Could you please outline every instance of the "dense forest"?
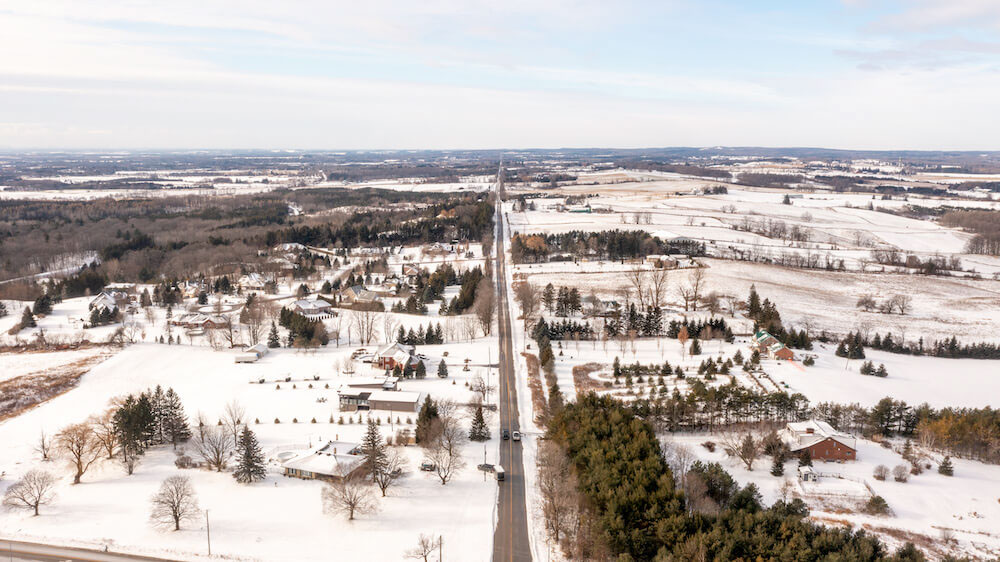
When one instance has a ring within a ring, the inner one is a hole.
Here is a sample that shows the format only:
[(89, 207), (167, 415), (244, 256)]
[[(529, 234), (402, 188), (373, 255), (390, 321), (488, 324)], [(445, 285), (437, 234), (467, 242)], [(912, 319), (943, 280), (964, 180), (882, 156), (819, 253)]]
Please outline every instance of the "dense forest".
[(948, 226), (961, 228), (976, 233), (967, 244), (966, 248), (969, 253), (991, 255), (995, 256), (1000, 255), (1000, 212), (988, 210), (955, 210), (944, 213), (940, 219), (941, 224)]
[(596, 232), (573, 231), (556, 234), (515, 234), (511, 239), (511, 253), (514, 263), (536, 263), (559, 259), (565, 260), (567, 255), (573, 258), (625, 259), (639, 258), (654, 254), (676, 253), (697, 256), (705, 255), (704, 244), (696, 241), (683, 239), (672, 242), (662, 240), (644, 231), (609, 230)]
[[(878, 540), (861, 531), (823, 527), (805, 519), (808, 512), (801, 500), (781, 501), (765, 507), (754, 484), (741, 487), (719, 466), (700, 464), (685, 476), (697, 479), (699, 486), (688, 486), (689, 494), (682, 493), (663, 455), (652, 425), (639, 417), (623, 402), (591, 393), (561, 408), (551, 419), (547, 433), (548, 448), (541, 461), (543, 485), (550, 480), (548, 470), (574, 487), (574, 496), (560, 518), (547, 517), (551, 531), (555, 526), (561, 534), (563, 550), (580, 559), (631, 561), (750, 560), (905, 561), (925, 560), (910, 544), (891, 556)], [(566, 501), (542, 488), (549, 514), (553, 514), (551, 499)]]

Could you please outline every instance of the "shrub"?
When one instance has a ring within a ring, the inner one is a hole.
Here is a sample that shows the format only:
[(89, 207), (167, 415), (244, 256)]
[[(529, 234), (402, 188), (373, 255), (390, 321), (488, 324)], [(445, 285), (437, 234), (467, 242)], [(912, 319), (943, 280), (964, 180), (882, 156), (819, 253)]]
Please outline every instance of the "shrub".
[(294, 418), (294, 416), (292, 422), (293, 424), (298, 423), (297, 418)]
[(866, 503), (863, 510), (866, 513), (874, 515), (885, 515), (889, 513), (889, 507), (886, 501), (883, 497), (877, 495), (870, 498)]
[(274, 420), (275, 425), (276, 424), (280, 424), (280, 422), (279, 418), (276, 417)]
[(316, 423), (317, 423), (316, 419), (314, 416), (311, 420), (311, 423), (315, 424)]
[(951, 461), (949, 456), (945, 456), (941, 463), (938, 467), (938, 473), (947, 476), (954, 476), (954, 469)]
[(803, 360), (803, 364), (806, 366), (811, 366), (815, 365), (815, 360), (812, 356), (808, 356)]
[(909, 466), (901, 464), (894, 467), (892, 473), (896, 482), (904, 483), (908, 481), (909, 475)]
[(873, 476), (876, 480), (883, 481), (886, 479), (889, 473), (889, 469), (884, 465), (879, 465), (875, 467), (873, 472)]
[(259, 418), (255, 418), (255, 424), (260, 424)]
[(175, 460), (175, 466), (180, 469), (184, 469), (191, 468), (195, 466), (195, 464), (192, 459), (188, 455), (181, 453)]
[(701, 444), (701, 445), (710, 452), (714, 452), (716, 447), (716, 444), (712, 441), (706, 441)]

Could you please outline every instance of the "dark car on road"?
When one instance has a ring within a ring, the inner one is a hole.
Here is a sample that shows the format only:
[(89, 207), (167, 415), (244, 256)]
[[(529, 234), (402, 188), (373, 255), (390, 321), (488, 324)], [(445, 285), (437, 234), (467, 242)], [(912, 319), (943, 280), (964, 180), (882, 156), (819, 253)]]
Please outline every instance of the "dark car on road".
[(505, 429), (503, 429), (502, 432), (502, 438), (503, 440), (507, 440), (510, 439), (510, 434), (509, 430)]

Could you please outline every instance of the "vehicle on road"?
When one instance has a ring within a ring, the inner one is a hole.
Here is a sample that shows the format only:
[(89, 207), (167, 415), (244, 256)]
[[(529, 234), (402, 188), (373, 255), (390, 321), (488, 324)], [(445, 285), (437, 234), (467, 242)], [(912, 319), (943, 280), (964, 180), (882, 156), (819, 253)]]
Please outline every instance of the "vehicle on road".
[(520, 432), (515, 430), (512, 434), (512, 440), (515, 441), (521, 441), (521, 434)]
[(420, 464), (419, 469), (422, 471), (426, 471), (431, 472), (436, 470), (436, 466), (433, 462), (425, 461)]
[(503, 429), (502, 432), (502, 438), (503, 440), (507, 440), (510, 439), (510, 434), (509, 430), (505, 429)]
[(484, 463), (482, 464), (477, 465), (477, 469), (480, 471), (485, 472), (493, 472), (495, 471), (495, 467), (491, 464)]
[(496, 465), (495, 468), (496, 480), (499, 482), (505, 481), (505, 473), (504, 468), (500, 465)]

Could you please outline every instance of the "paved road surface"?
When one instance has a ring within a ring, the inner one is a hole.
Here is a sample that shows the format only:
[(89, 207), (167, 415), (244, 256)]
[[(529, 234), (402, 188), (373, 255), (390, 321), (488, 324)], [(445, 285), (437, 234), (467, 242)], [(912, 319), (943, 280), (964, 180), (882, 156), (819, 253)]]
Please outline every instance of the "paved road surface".
[[(494, 539), (493, 561), (498, 562), (512, 562), (531, 561), (531, 556), (527, 523), (524, 473), (521, 443), (509, 440), (500, 442), (500, 463), (505, 469), (506, 481), (499, 483), (498, 508), (498, 519)], [(497, 264), (495, 275), (497, 282), (499, 312), (498, 316), (500, 348), (499, 365), (500, 382), (499, 387), (500, 417), (501, 429), (520, 430), (517, 403), (517, 389), (515, 380), (513, 351), (506, 279), (503, 225), (499, 200), (504, 194), (502, 173), (498, 172), (497, 192), (498, 198), (496, 225), (498, 235), (496, 244)]]
[(51, 562), (61, 562), (65, 561), (80, 562), (167, 562), (171, 559), (146, 557), (76, 548), (54, 546), (16, 541), (0, 540), (0, 562), (14, 561)]

